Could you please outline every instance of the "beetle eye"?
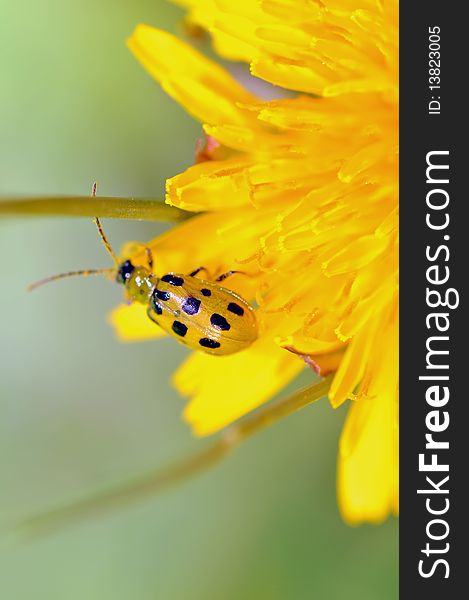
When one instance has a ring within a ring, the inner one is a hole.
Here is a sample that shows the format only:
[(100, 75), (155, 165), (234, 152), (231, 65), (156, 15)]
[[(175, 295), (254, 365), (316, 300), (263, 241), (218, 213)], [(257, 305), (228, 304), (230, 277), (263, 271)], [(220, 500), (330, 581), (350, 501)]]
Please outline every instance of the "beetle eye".
[(134, 265), (132, 264), (130, 260), (128, 260), (121, 264), (117, 271), (116, 280), (118, 283), (125, 284), (130, 277), (132, 273), (135, 269)]

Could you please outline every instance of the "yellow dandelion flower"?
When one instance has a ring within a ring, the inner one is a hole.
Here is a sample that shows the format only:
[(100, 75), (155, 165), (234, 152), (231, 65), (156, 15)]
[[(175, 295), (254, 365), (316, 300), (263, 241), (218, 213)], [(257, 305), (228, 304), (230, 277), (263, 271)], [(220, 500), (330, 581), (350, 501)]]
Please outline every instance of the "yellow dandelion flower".
[[(224, 58), (248, 62), (253, 76), (298, 93), (292, 98), (266, 101), (246, 90), (229, 72), (174, 36), (145, 25), (138, 26), (128, 42), (133, 53), (166, 92), (202, 123), (211, 145), (199, 154), (197, 163), (167, 181), (167, 203), (188, 211), (203, 212), (148, 244), (157, 258), (158, 271), (189, 272), (201, 264), (214, 274), (241, 266), (251, 277), (233, 276), (225, 285), (258, 304), (260, 337), (248, 350), (229, 356), (216, 357), (194, 352), (174, 375), (175, 386), (190, 400), (183, 415), (198, 436), (214, 433), (271, 398), (306, 367), (301, 357), (323, 373), (336, 370), (329, 396), (333, 408), (352, 401), (340, 443), (338, 463), (338, 500), (343, 517), (350, 523), (382, 521), (389, 513), (397, 513), (398, 483), (397, 415), (398, 407), (397, 301), (398, 297), (398, 52), (398, 0), (383, 3), (372, 0), (239, 0), (183, 0), (193, 24), (209, 30), (218, 53)], [(145, 307), (118, 307), (111, 317), (122, 339), (134, 339), (159, 335), (156, 326), (141, 316)], [(122, 254), (145, 262), (145, 254), (128, 245)]]

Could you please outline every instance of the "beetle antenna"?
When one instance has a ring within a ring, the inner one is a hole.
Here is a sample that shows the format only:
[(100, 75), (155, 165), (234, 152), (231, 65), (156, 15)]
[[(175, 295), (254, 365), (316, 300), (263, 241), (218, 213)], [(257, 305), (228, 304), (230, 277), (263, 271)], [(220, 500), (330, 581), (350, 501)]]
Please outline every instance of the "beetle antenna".
[[(43, 285), (61, 279), (76, 276), (84, 276), (104, 274), (114, 272), (115, 268), (103, 268), (101, 269), (91, 269), (72, 271), (57, 274), (40, 280), (28, 286), (27, 291), (32, 291)], [(116, 266), (119, 264), (119, 260), (105, 234), (99, 217), (95, 217), (94, 221), (97, 227), (100, 238), (106, 250), (113, 260)], [(95, 181), (92, 186), (91, 196), (96, 198), (97, 188), (97, 184)]]
[(28, 286), (27, 291), (30, 292), (45, 284), (59, 279), (71, 277), (76, 276), (85, 276), (102, 274), (114, 272), (114, 268), (105, 268), (101, 269), (93, 269), (72, 271), (54, 275), (40, 280)]
[(119, 261), (117, 256), (114, 251), (105, 234), (99, 217), (94, 217), (94, 221), (96, 225), (102, 242), (106, 250), (109, 254), (113, 260), (116, 265), (118, 265)]
[[(105, 234), (102, 225), (101, 221), (99, 217), (95, 217), (94, 221), (97, 227), (99, 235), (104, 246), (106, 250), (113, 260), (117, 267), (118, 263), (119, 265), (119, 260)], [(97, 184), (95, 181), (92, 186), (91, 196), (96, 198), (97, 188)]]

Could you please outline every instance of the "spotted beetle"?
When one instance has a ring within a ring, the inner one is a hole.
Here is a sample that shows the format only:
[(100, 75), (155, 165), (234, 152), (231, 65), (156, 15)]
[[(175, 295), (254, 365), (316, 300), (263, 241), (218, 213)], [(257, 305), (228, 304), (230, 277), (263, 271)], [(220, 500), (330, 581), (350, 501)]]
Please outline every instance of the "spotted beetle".
[(131, 260), (119, 261), (104, 233), (100, 220), (96, 217), (95, 222), (103, 244), (115, 263), (115, 268), (83, 270), (64, 273), (52, 276), (32, 284), (29, 289), (34, 289), (48, 282), (75, 275), (114, 274), (117, 282), (124, 285), (128, 301), (146, 304), (148, 317), (170, 335), (190, 348), (214, 355), (227, 355), (236, 353), (248, 347), (257, 339), (258, 329), (255, 311), (247, 301), (234, 292), (221, 286), (219, 282), (240, 271), (230, 271), (220, 276), (214, 282), (198, 278), (197, 274), (206, 269), (201, 266), (187, 275), (170, 272), (158, 278), (153, 271), (153, 257), (150, 249), (146, 248), (148, 266), (134, 264)]
[(195, 276), (204, 268), (199, 268), (187, 275), (168, 273), (159, 278), (152, 273), (152, 259), (149, 260), (150, 268), (134, 265), (129, 259), (120, 264), (117, 270), (116, 280), (125, 286), (129, 300), (147, 304), (147, 313), (150, 319), (171, 335), (189, 347), (216, 355), (226, 355), (235, 353), (246, 348), (257, 338), (258, 332), (255, 312), (251, 305), (239, 295), (218, 284), (236, 271), (231, 271), (212, 281), (201, 279)]

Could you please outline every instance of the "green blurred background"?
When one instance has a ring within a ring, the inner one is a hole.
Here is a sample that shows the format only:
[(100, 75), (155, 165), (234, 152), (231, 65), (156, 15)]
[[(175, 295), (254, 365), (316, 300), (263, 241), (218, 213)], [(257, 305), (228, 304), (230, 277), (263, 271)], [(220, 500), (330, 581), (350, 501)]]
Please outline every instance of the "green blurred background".
[[(0, 536), (0, 597), (10, 600), (265, 600), (337, 599), (384, 600), (397, 598), (397, 525), (394, 519), (379, 527), (348, 528), (339, 518), (335, 497), (335, 466), (338, 439), (345, 412), (332, 410), (324, 400), (257, 435), (211, 471), (159, 496), (33, 540), (21, 541), (5, 534)], [(187, 352), (170, 339), (135, 345), (118, 344), (105, 320), (108, 312), (119, 300), (121, 291), (102, 279), (71, 280), (46, 287), (30, 296), (24, 292), (27, 284), (41, 277), (66, 270), (109, 265), (90, 219), (14, 219), (0, 222), (0, 254), (3, 258), (0, 303), (0, 529), (4, 529), (25, 515), (91, 493), (105, 485), (131, 477), (199, 447), (180, 418), (183, 402), (169, 384), (170, 376)], [(140, 20), (181, 34), (182, 11), (160, 0), (81, 0), (0, 0), (0, 194), (88, 194), (92, 181), (98, 180), (100, 195), (163, 197), (164, 179), (189, 166), (200, 129), (145, 73), (125, 48), (125, 39)], [(115, 247), (129, 239), (148, 240), (164, 228), (155, 224), (106, 221), (105, 226)], [(306, 371), (291, 389), (307, 383), (311, 375)]]

